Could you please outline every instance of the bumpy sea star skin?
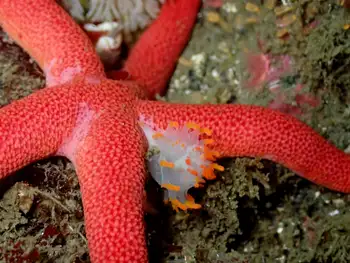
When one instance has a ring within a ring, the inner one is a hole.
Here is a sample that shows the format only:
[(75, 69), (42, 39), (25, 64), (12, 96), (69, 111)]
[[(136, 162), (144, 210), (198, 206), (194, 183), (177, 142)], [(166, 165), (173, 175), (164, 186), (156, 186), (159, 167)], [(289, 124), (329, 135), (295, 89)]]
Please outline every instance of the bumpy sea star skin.
[[(144, 33), (136, 44), (126, 62), (125, 66), (125, 70), (135, 77), (138, 83), (147, 88), (152, 98), (156, 93), (163, 94), (167, 83), (173, 72), (176, 65), (174, 62), (180, 55), (187, 42), (192, 30), (188, 25), (194, 24), (196, 17), (185, 14), (189, 11), (199, 7), (200, 1), (178, 1), (170, 0), (168, 4), (162, 7), (161, 12), (167, 19), (160, 20), (160, 19), (155, 20), (151, 27)], [(174, 12), (174, 6), (176, 2), (176, 12)], [(174, 21), (177, 21), (177, 26), (174, 26)], [(140, 64), (140, 57), (144, 58)], [(147, 69), (147, 74), (144, 74), (145, 69)], [(157, 50), (157, 54), (153, 53)]]
[[(157, 126), (165, 128), (169, 121), (194, 122), (211, 129), (214, 142), (212, 147), (224, 156), (259, 156), (280, 162), (308, 179), (336, 190), (350, 192), (350, 161), (348, 157), (295, 118), (262, 107), (226, 105), (207, 105), (201, 106), (172, 104), (143, 100), (147, 94), (151, 97), (158, 92), (162, 92), (180, 53), (188, 38), (200, 4), (200, 0), (170, 0), (163, 6), (160, 16), (140, 40), (125, 67), (132, 77), (127, 81), (106, 79), (102, 65), (94, 52), (92, 44), (80, 29), (56, 4), (54, 0), (0, 0), (0, 25), (39, 63), (46, 73), (49, 87), (0, 109), (0, 178), (34, 161), (53, 155), (64, 155), (74, 163), (80, 181), (91, 260), (95, 262), (147, 262), (142, 205), (145, 169), (144, 158), (147, 142), (138, 122), (141, 118), (150, 118)], [(140, 85), (147, 91), (141, 90)]]

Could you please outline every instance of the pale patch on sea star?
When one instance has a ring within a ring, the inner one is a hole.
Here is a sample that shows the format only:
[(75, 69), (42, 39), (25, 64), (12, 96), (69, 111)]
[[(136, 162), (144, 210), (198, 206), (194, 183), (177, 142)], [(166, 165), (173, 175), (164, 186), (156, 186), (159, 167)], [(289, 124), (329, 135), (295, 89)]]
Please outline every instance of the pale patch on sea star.
[(92, 110), (87, 103), (80, 103), (79, 106), (76, 124), (70, 136), (64, 139), (63, 143), (59, 148), (56, 154), (58, 155), (62, 155), (68, 158), (75, 165), (75, 157), (78, 147), (84, 144), (84, 141), (88, 134), (91, 127), (93, 121), (99, 117), (99, 114)]
[(62, 64), (65, 62), (64, 61), (56, 59), (51, 60), (47, 65), (45, 65), (43, 70), (46, 76), (46, 82), (48, 87), (54, 86), (70, 82), (74, 77), (78, 75), (82, 72), (82, 68), (78, 65), (74, 67), (66, 67), (59, 75), (55, 74), (55, 68), (58, 64)]

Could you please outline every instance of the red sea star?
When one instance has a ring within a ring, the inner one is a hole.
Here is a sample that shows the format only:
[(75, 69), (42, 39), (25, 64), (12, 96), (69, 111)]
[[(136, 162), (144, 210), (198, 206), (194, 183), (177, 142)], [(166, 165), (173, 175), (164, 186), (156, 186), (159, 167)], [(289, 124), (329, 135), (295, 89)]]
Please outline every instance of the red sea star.
[(124, 68), (130, 75), (130, 80), (113, 80), (107, 79), (102, 65), (94, 51), (92, 44), (82, 31), (53, 0), (0, 0), (0, 24), (38, 63), (44, 69), (49, 87), (0, 109), (0, 178), (34, 161), (53, 155), (64, 155), (74, 163), (81, 186), (90, 254), (92, 262), (147, 262), (142, 205), (145, 168), (144, 159), (147, 143), (138, 123), (140, 117), (151, 119), (157, 126), (165, 128), (169, 121), (177, 121), (181, 126), (186, 122), (194, 122), (212, 130), (213, 148), (223, 156), (259, 156), (281, 163), (310, 180), (336, 190), (350, 192), (350, 158), (330, 144), (310, 128), (292, 117), (275, 111), (253, 106), (229, 105), (183, 105), (144, 100), (147, 92), (149, 99), (155, 94), (163, 92), (177, 59), (188, 39), (200, 4), (200, 0), (170, 0), (163, 6), (160, 16), (144, 34), (134, 48)]

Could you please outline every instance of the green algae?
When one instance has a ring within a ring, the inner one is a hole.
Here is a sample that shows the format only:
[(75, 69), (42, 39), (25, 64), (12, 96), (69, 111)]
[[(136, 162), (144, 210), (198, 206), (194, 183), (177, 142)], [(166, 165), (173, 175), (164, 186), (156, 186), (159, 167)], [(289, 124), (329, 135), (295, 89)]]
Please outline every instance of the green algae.
[(241, 249), (247, 252), (251, 255), (251, 262), (261, 262), (263, 258), (265, 262), (348, 262), (350, 259), (348, 251), (349, 243), (348, 233), (349, 229), (348, 223), (349, 221), (349, 203), (347, 198), (343, 199), (343, 196), (332, 193), (321, 193), (318, 188), (299, 181), (299, 183), (289, 187), (285, 193), (276, 198), (276, 194), (265, 200), (271, 207), (276, 206), (276, 208), (267, 210), (259, 219), (260, 223), (256, 226), (254, 238), (246, 243)]
[(319, 25), (310, 34), (306, 39), (306, 46), (304, 52), (302, 53), (303, 57), (300, 59), (299, 70), (301, 74), (302, 81), (310, 85), (313, 90), (321, 89), (338, 95), (340, 99), (348, 97), (348, 89), (350, 78), (347, 70), (350, 64), (350, 60), (349, 56), (350, 52), (350, 46), (349, 42), (350, 38), (350, 32), (342, 27), (350, 23), (350, 15), (348, 10), (342, 7), (336, 5), (332, 5), (332, 9), (319, 20)]

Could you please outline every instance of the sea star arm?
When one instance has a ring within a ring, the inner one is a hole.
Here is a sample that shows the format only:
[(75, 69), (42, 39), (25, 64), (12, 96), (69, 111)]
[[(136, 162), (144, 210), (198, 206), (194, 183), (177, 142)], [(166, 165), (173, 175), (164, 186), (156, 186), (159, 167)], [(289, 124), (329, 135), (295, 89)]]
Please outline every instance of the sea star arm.
[(103, 112), (92, 124), (82, 147), (77, 150), (74, 163), (79, 179), (82, 193), (87, 236), (89, 241), (90, 255), (92, 262), (110, 262), (127, 263), (132, 262), (143, 263), (147, 262), (147, 252), (146, 248), (142, 206), (144, 181), (145, 177), (144, 158), (146, 147), (142, 132), (137, 126), (135, 117), (129, 114), (129, 110), (115, 112), (105, 108)]
[(51, 0), (0, 0), (0, 26), (23, 48), (31, 55), (45, 72), (48, 86), (65, 83), (70, 81), (77, 75), (83, 75), (93, 79), (105, 76), (104, 69), (102, 64), (97, 55), (91, 42), (83, 31), (55, 1)]
[(200, 0), (167, 0), (164, 4), (158, 17), (146, 31), (142, 35), (138, 41), (132, 49), (130, 54), (125, 64), (124, 68), (139, 84), (147, 90), (152, 99), (157, 92), (162, 95), (173, 72), (176, 66), (178, 59), (187, 43), (193, 28), (201, 2)]
[(37, 92), (21, 100), (16, 101), (0, 109), (0, 178), (32, 162), (46, 157), (55, 153), (58, 149), (64, 138), (76, 123), (76, 111), (72, 101), (64, 98), (69, 98), (70, 91), (68, 86), (62, 89), (58, 88), (46, 89)]
[(139, 101), (137, 108), (140, 116), (150, 120), (158, 126), (164, 129), (172, 120), (182, 124), (186, 122), (194, 122), (203, 127), (207, 127), (213, 132), (212, 137), (214, 143), (212, 147), (223, 155), (229, 157), (238, 156), (260, 157), (283, 164), (301, 176), (320, 185), (342, 192), (350, 192), (350, 157), (331, 144), (305, 124), (293, 117), (279, 112), (256, 106), (240, 105), (184, 105), (150, 101)]

